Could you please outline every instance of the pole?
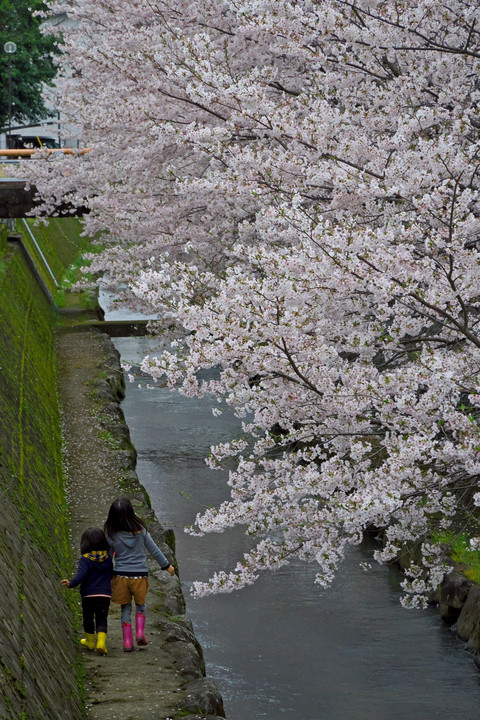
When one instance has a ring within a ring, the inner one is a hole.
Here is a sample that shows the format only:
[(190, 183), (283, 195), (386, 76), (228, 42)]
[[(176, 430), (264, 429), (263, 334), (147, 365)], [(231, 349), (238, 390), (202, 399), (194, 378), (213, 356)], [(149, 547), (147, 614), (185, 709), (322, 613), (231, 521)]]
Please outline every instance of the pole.
[(17, 48), (16, 44), (11, 41), (7, 41), (4, 45), (4, 50), (8, 57), (8, 100), (9, 106), (8, 127), (7, 144), (7, 148), (11, 148), (11, 135), (12, 113), (13, 104), (12, 99), (12, 55), (16, 52)]
[(8, 61), (8, 82), (9, 104), (8, 131), (7, 144), (7, 148), (11, 148), (11, 135), (12, 113), (12, 67), (11, 54), (9, 54)]

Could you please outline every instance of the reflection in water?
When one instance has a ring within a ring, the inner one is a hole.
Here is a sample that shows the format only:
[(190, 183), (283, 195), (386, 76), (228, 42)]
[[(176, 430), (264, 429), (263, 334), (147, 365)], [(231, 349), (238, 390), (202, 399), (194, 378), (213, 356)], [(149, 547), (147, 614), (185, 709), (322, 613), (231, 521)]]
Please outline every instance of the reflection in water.
[[(152, 391), (140, 390), (135, 383), (127, 385), (127, 395), (123, 407), (139, 457), (137, 469), (141, 482), (146, 486), (161, 523), (175, 529), (179, 564), (190, 617), (205, 652), (208, 675), (215, 679), (223, 695), (228, 720), (279, 720), (420, 720), (462, 720), (477, 717), (480, 694), (478, 675), (471, 657), (434, 611), (406, 611), (399, 606), (399, 580), (397, 572), (376, 566), (367, 575), (359, 566), (360, 560), (370, 557), (368, 547), (352, 550), (333, 586), (325, 591), (312, 584), (316, 569), (298, 562), (260, 579), (256, 585), (236, 593), (197, 600), (190, 599), (188, 589), (193, 579), (206, 579), (217, 569), (231, 569), (249, 542), (241, 529), (195, 539), (182, 532), (183, 525), (190, 524), (198, 511), (227, 497), (225, 474), (208, 470), (203, 460), (211, 444), (228, 440), (239, 426), (232, 414), (213, 417), (211, 399), (187, 399), (159, 387)], [(114, 340), (124, 360), (134, 362), (150, 352), (148, 338)]]

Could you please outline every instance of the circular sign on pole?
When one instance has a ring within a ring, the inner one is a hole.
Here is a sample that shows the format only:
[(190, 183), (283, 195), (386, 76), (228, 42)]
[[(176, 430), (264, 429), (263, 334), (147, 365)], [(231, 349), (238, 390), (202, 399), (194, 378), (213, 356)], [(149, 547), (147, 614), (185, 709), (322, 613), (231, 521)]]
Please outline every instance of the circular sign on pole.
[(11, 41), (9, 41), (4, 44), (4, 51), (8, 54), (13, 54), (16, 52), (17, 48), (16, 44)]

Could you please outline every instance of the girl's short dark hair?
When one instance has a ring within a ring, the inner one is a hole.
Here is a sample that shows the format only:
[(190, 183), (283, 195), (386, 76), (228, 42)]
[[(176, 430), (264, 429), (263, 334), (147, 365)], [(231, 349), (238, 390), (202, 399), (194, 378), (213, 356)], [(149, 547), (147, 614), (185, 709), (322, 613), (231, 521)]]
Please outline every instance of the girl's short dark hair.
[(109, 550), (109, 544), (103, 530), (98, 527), (89, 527), (82, 534), (80, 542), (80, 551), (82, 555), (97, 550)]
[(117, 498), (110, 507), (106, 522), (105, 521), (104, 530), (107, 536), (111, 537), (116, 533), (122, 531), (130, 532), (133, 534), (139, 532), (142, 528), (146, 528), (145, 522), (136, 515), (131, 502), (128, 498)]

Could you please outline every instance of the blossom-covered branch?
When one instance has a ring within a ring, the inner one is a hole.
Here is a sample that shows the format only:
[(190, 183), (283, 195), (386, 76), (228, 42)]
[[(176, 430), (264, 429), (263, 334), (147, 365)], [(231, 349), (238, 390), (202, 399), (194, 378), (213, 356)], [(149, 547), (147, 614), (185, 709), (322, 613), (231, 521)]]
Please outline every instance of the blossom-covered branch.
[[(92, 152), (85, 156), (29, 165), (48, 211), (62, 195), (89, 208), (85, 231), (100, 234), (108, 249), (92, 260), (92, 269), (129, 285), (130, 301), (160, 317), (152, 330), (175, 333), (175, 347), (144, 362), (144, 369), (188, 395), (211, 393), (230, 405), (243, 421), (242, 437), (211, 451), (212, 468), (229, 459), (231, 499), (197, 517), (194, 532), (220, 531), (241, 522), (258, 543), (234, 571), (197, 585), (197, 592), (230, 591), (253, 581), (261, 570), (280, 566), (294, 557), (318, 562), (318, 583), (329, 583), (348, 545), (358, 543), (367, 527), (383, 527), (386, 544), (376, 558), (388, 562), (408, 543), (418, 542), (420, 551), (405, 586), (415, 605), (443, 575), (446, 560), (432, 530), (454, 528), (459, 517), (472, 517), (480, 469), (479, 404), (480, 337), (478, 332), (480, 291), (479, 218), (479, 2), (416, 0), (347, 2), (340, 0), (180, 0), (155, 3), (145, 0), (72, 0), (59, 6), (78, 21), (65, 36), (64, 111), (75, 117)], [(199, 381), (199, 369), (218, 367), (216, 380)]]

